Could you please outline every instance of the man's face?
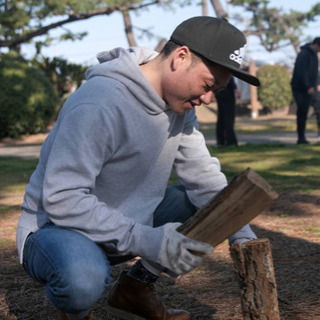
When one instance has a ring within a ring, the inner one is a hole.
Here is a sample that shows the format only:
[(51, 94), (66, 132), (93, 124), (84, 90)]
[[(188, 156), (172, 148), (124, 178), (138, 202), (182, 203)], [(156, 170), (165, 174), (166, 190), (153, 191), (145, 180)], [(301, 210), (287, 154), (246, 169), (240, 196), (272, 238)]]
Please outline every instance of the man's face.
[(200, 104), (209, 104), (211, 100), (212, 94), (222, 89), (226, 86), (232, 75), (228, 69), (217, 65), (209, 66), (199, 59), (193, 57), (191, 52), (185, 47), (181, 47), (173, 58), (171, 69), (172, 72), (167, 76), (163, 89), (163, 98), (170, 106), (173, 111), (179, 114), (182, 114)]

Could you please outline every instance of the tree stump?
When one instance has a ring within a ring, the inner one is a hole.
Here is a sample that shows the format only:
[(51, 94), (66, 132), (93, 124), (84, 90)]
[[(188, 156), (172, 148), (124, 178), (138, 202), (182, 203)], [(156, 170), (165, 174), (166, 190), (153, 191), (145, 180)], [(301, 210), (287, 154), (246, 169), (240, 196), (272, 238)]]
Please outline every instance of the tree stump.
[(273, 262), (271, 251), (270, 243), (268, 239), (257, 239), (241, 244), (236, 244), (229, 248), (233, 260), (235, 271), (240, 288), (241, 302), (244, 320), (280, 320), (276, 284), (274, 273)]

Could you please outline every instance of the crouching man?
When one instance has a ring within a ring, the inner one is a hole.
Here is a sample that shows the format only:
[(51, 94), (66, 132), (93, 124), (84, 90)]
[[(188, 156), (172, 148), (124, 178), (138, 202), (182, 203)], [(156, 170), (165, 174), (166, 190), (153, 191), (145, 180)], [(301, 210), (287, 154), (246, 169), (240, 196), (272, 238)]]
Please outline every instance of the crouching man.
[[(91, 319), (90, 310), (111, 284), (111, 266), (137, 256), (142, 257), (126, 273), (122, 273), (111, 291), (109, 301), (110, 311), (123, 319), (172, 320), (187, 320), (192, 318), (186, 310), (168, 310), (154, 291), (154, 284), (162, 272), (183, 274), (200, 265), (203, 260), (197, 253), (210, 254), (214, 250), (210, 245), (189, 239), (175, 230), (227, 184), (225, 176), (221, 171), (218, 159), (210, 155), (203, 136), (197, 129), (195, 107), (203, 103), (209, 104), (212, 95), (226, 86), (232, 75), (257, 86), (259, 80), (240, 69), (246, 40), (240, 31), (225, 21), (210, 17), (193, 17), (179, 25), (160, 54), (146, 49), (133, 48), (125, 49), (119, 48), (97, 55), (100, 63), (86, 72), (87, 81), (67, 99), (52, 130), (42, 146), (39, 163), (26, 188), (21, 217), (17, 229), (17, 243), (20, 261), (29, 275), (35, 280), (45, 285), (48, 298), (59, 311), (59, 319)], [(256, 237), (248, 225), (230, 238), (231, 243), (247, 241)], [(168, 181), (173, 168), (182, 184), (168, 187)]]

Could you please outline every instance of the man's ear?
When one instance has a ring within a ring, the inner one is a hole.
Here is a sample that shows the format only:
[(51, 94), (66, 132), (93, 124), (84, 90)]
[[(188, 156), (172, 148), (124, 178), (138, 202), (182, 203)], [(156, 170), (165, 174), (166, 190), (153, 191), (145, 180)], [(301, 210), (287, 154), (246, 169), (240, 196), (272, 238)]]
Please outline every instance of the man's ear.
[(181, 46), (174, 51), (172, 58), (171, 67), (172, 71), (174, 71), (182, 65), (184, 66), (188, 66), (191, 62), (192, 56), (191, 57), (192, 54), (190, 50), (187, 46)]

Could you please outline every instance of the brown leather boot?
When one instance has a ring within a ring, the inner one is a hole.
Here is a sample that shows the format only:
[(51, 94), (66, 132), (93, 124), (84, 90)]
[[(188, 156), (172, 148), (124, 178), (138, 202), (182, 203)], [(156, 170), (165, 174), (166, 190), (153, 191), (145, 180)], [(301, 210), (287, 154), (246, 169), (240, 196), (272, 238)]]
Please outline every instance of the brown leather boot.
[(108, 311), (113, 315), (126, 320), (191, 320), (191, 316), (188, 312), (181, 310), (168, 310), (156, 294), (155, 287), (153, 284), (141, 282), (129, 276), (127, 276), (125, 272), (122, 272), (119, 278), (113, 287), (112, 287), (108, 302), (109, 304)]
[[(69, 319), (65, 313), (59, 310), (58, 319), (59, 320), (69, 320)], [(93, 317), (93, 312), (91, 311), (88, 316), (85, 317), (81, 320), (91, 320), (95, 319)]]

